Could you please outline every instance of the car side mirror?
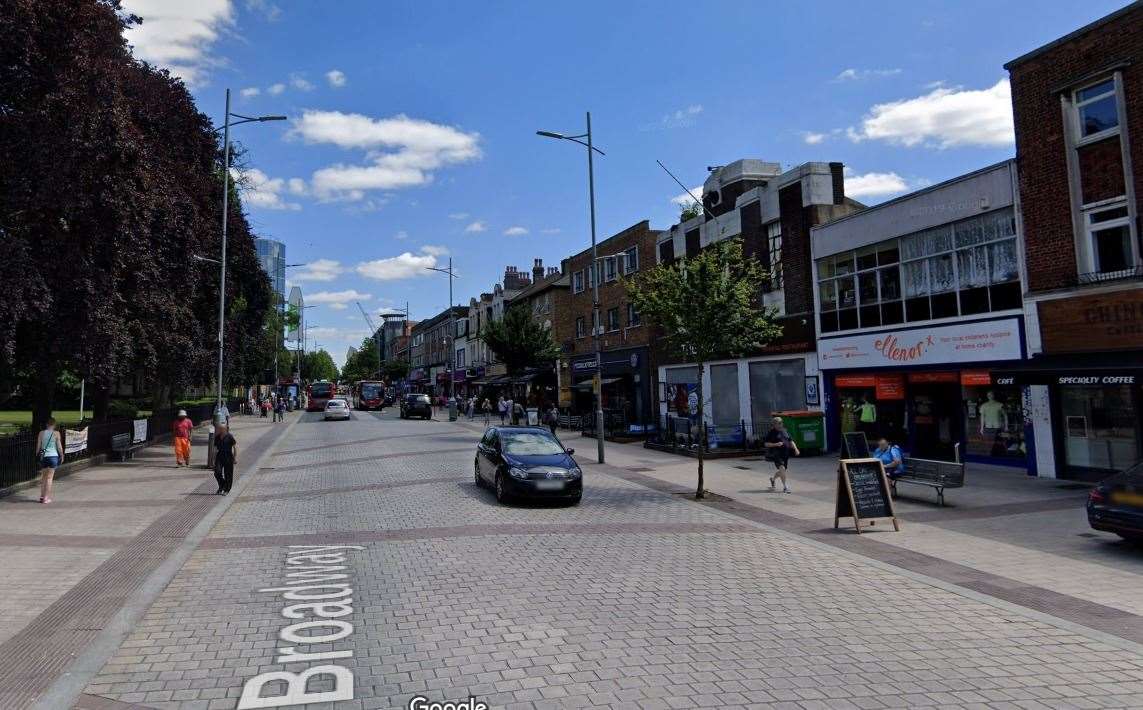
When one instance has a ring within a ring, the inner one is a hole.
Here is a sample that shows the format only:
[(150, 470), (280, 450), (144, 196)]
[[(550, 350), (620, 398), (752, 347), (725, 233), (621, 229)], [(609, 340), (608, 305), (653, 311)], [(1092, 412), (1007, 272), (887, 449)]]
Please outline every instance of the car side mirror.
[(567, 448), (565, 452), (569, 455), (574, 455), (576, 449), (572, 448)]

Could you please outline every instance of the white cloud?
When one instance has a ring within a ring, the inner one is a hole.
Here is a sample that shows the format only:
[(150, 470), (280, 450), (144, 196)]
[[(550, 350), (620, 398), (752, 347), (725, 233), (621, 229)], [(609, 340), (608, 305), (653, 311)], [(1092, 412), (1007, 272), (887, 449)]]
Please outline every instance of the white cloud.
[(258, 96), (262, 91), (257, 87), (247, 87), (240, 90), (240, 94), (242, 98), (252, 98)]
[(278, 82), (274, 84), (267, 88), (267, 93), (271, 95), (279, 95), (283, 93), (286, 88), (286, 84)]
[(826, 139), (826, 134), (807, 131), (802, 133), (803, 141), (809, 145), (816, 145), (821, 143)]
[(301, 91), (311, 91), (316, 87), (302, 75), (297, 73), (290, 74), (289, 82), (292, 87)]
[(457, 220), (459, 221), (468, 219), (470, 215), (466, 212), (456, 212), (448, 215), (450, 219)]
[(367, 278), (383, 281), (400, 280), (424, 275), (429, 273), (426, 269), (437, 266), (437, 257), (430, 254), (417, 255), (407, 251), (397, 256), (388, 258), (362, 262), (355, 267), (355, 271), (360, 275)]
[(847, 167), (845, 171), (845, 196), (857, 199), (894, 195), (918, 189), (932, 183), (926, 179), (908, 179), (895, 172), (872, 172), (861, 174), (855, 173)]
[(324, 327), (311, 327), (307, 332), (310, 338), (319, 341), (326, 341), (351, 342), (357, 344), (363, 339), (373, 334), (367, 328), (346, 328)]
[(548, 235), (552, 235), (561, 233), (561, 228), (546, 228), (541, 230), (541, 233)]
[(466, 226), (464, 229), (464, 232), (469, 233), (478, 233), (486, 231), (487, 228), (483, 221), (474, 221)]
[(246, 204), (258, 208), (277, 210), (301, 210), (300, 204), (283, 200), (283, 193), (286, 189), (286, 180), (279, 178), (271, 178), (264, 172), (256, 168), (251, 168), (241, 172), (236, 168), (231, 168), (231, 176), (241, 191)]
[(291, 280), (295, 282), (304, 282), (308, 281), (319, 282), (326, 282), (333, 281), (346, 270), (338, 261), (329, 259), (319, 259), (305, 265), (301, 271), (294, 272), (291, 276)]
[(276, 21), (281, 16), (281, 8), (277, 5), (267, 0), (246, 0), (245, 5), (247, 10), (260, 13), (268, 21)]
[(304, 295), (306, 304), (345, 304), (356, 301), (368, 300), (372, 298), (372, 294), (360, 292), (353, 289), (339, 291), (323, 291)]
[(133, 49), (134, 56), (167, 69), (193, 87), (204, 84), (206, 71), (220, 62), (213, 58), (212, 47), (216, 41), (234, 22), (234, 8), (231, 0), (197, 0), (193, 2), (171, 2), (167, 0), (127, 0), (122, 4), (125, 11), (140, 16), (143, 21), (126, 29), (124, 36)]
[(700, 104), (692, 104), (663, 115), (657, 123), (647, 125), (642, 127), (645, 130), (665, 130), (673, 128), (683, 128), (693, 126), (696, 121), (696, 117), (704, 111), (704, 107)]
[(857, 81), (867, 79), (898, 75), (903, 71), (899, 68), (883, 69), (863, 69), (847, 68), (840, 72), (833, 80), (834, 82)]
[(944, 148), (967, 146), (1001, 147), (1014, 144), (1014, 134), (1009, 80), (1002, 79), (990, 88), (973, 90), (956, 87), (937, 87), (927, 94), (915, 98), (874, 105), (864, 117), (859, 128), (850, 127), (846, 133), (852, 141), (877, 140), (908, 147), (923, 145)]
[(347, 304), (343, 303), (332, 303), (327, 306), (334, 310), (344, 310), (348, 308)]
[(434, 245), (425, 245), (421, 247), (421, 252), (433, 256), (446, 256), (450, 253), (448, 248), (444, 246)]
[[(688, 207), (696, 201), (690, 194), (685, 193), (674, 197), (669, 201), (681, 207)], [(701, 200), (703, 191), (702, 185), (689, 190)]]
[(329, 71), (325, 74), (325, 78), (330, 86), (336, 88), (340, 88), (345, 86), (347, 82), (347, 77), (342, 71), (335, 69)]
[(521, 226), (514, 226), (505, 230), (503, 234), (507, 236), (520, 236), (528, 234), (528, 230)]
[(336, 164), (315, 171), (310, 184), (319, 198), (327, 200), (362, 200), (368, 190), (387, 190), (424, 185), (432, 181), (434, 169), (475, 160), (481, 157), (478, 134), (464, 132), (454, 127), (412, 118), (402, 114), (387, 118), (377, 119), (360, 114), (349, 114), (336, 111), (306, 110), (300, 119), (295, 119), (291, 134), (308, 142), (330, 144), (346, 149), (365, 150), (366, 164)]
[(300, 178), (290, 178), (287, 182), (287, 188), (290, 194), (301, 196), (308, 194), (308, 189), (304, 180)]

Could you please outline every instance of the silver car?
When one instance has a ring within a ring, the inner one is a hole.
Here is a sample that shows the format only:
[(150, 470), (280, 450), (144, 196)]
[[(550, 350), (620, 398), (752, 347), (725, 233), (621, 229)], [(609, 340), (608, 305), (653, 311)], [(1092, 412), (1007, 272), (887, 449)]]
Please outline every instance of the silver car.
[(327, 402), (322, 419), (327, 420), (340, 419), (347, 420), (351, 419), (350, 408), (347, 401), (343, 399), (332, 399)]

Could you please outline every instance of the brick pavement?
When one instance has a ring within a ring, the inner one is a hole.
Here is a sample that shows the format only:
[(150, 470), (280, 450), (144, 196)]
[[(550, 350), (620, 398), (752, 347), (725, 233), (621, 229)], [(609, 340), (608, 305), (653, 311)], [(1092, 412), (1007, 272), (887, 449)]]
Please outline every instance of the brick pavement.
[[(586, 465), (584, 503), (573, 508), (532, 505), (502, 506), (472, 483), (472, 451), (454, 451), (461, 430), (475, 443), (474, 426), (356, 416), (350, 423), (322, 423), (309, 414), (293, 428), (290, 447), (273, 458), (275, 469), (258, 471), (104, 667), (92, 678), (76, 708), (105, 700), (161, 708), (235, 708), (243, 683), (259, 673), (305, 668), (305, 664), (275, 664), (283, 622), (281, 597), (258, 590), (282, 584), (288, 543), (359, 545), (345, 564), (354, 589), (353, 634), (320, 647), (353, 652), (340, 663), (354, 671), (354, 699), (336, 704), (346, 708), (403, 708), (415, 693), (440, 701), (475, 696), (497, 708), (598, 707), (632, 708), (753, 707), (797, 708), (972, 707), (1138, 707), (1143, 705), (1143, 647), (857, 555), (711, 505), (701, 505), (655, 488), (673, 473), (639, 448), (616, 452), (611, 461), (654, 470), (654, 479), (640, 482), (637, 472)], [(782, 504), (789, 520), (813, 520), (820, 501), (795, 495)]]

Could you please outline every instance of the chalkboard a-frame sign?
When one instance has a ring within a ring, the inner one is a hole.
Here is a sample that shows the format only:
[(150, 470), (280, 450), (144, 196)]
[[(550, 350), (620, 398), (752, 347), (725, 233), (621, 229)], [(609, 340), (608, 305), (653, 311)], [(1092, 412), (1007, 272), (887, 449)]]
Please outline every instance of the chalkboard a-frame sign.
[(879, 518), (891, 518), (895, 532), (900, 530), (899, 522), (896, 518), (888, 482), (882, 462), (875, 458), (841, 459), (839, 467), (835, 512), (835, 529), (839, 528), (839, 520), (843, 517), (853, 517), (856, 530), (860, 535), (862, 520), (873, 520)]

